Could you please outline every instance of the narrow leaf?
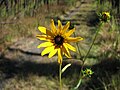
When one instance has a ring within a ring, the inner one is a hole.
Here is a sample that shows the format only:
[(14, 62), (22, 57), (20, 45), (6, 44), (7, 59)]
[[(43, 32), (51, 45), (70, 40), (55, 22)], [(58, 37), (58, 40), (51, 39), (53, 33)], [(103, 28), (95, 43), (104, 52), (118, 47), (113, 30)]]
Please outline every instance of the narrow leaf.
[(76, 87), (74, 87), (74, 90), (77, 90), (81, 84), (82, 80), (83, 79), (80, 79)]
[(62, 70), (62, 74), (69, 66), (70, 68), (71, 64), (67, 64)]

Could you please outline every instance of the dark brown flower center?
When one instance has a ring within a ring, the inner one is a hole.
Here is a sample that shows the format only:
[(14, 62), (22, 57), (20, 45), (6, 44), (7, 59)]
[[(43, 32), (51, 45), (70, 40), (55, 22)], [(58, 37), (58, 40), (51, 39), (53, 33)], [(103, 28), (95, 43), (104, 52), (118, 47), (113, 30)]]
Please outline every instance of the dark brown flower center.
[(107, 15), (105, 14), (102, 15), (104, 16), (102, 17), (107, 18)]
[(60, 45), (62, 45), (64, 40), (64, 38), (62, 36), (58, 35), (54, 38), (55, 44)]
[(105, 21), (107, 21), (107, 15), (105, 14), (102, 15), (102, 20)]
[(90, 74), (90, 71), (87, 71), (88, 74)]

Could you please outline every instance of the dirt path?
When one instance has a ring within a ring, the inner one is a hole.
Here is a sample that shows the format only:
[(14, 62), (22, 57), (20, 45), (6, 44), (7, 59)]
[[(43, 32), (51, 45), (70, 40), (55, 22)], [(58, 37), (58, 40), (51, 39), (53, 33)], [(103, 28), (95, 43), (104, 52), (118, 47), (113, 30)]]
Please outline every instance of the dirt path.
[[(75, 5), (77, 6), (72, 8), (67, 12), (66, 13), (66, 14), (59, 16), (59, 17), (63, 24), (64, 24), (68, 21), (71, 21), (71, 24), (75, 26), (76, 30), (76, 35), (79, 36), (85, 37), (89, 36), (87, 35), (90, 30), (94, 28), (95, 27), (92, 27), (88, 25), (87, 26), (89, 19), (88, 17), (91, 17), (88, 15), (92, 15), (93, 12), (94, 14), (95, 8), (93, 6), (93, 0), (85, 0), (82, 2), (76, 2), (79, 4)], [(36, 48), (38, 44), (39, 45), (42, 42), (40, 41), (35, 38), (26, 38), (28, 39), (23, 39), (14, 43), (14, 44), (9, 47), (8, 48), (7, 52), (5, 53), (5, 57), (11, 59), (19, 59), (23, 58), (21, 59), (30, 60), (38, 60), (43, 62), (43, 61), (40, 56), (40, 54), (42, 50), (43, 49), (40, 49)], [(20, 56), (21, 58), (19, 58), (17, 57)]]
[[(16, 42), (8, 48), (4, 54), (4, 58), (0, 58), (0, 71), (2, 71), (4, 78), (4, 82), (8, 83), (8, 86), (11, 82), (12, 83), (11, 88), (15, 87), (13, 88), (18, 88), (16, 87), (21, 88), (21, 84), (17, 84), (15, 84), (19, 86), (14, 87), (14, 83), (15, 85), (14, 80), (16, 79), (11, 79), (22, 74), (24, 78), (29, 76), (30, 73), (35, 74), (38, 73), (36, 74), (42, 77), (35, 76), (34, 78), (34, 74), (33, 77), (32, 78), (36, 79), (32, 81), (31, 79), (26, 81), (27, 85), (22, 87), (24, 88), (28, 88), (24, 90), (28, 90), (31, 86), (37, 89), (33, 89), (33, 90), (37, 90), (38, 87), (39, 89), (40, 90), (48, 90), (48, 86), (49, 85), (45, 83), (48, 82), (52, 84), (49, 87), (50, 89), (49, 90), (57, 90), (57, 87), (56, 82), (49, 80), (42, 76), (47, 76), (52, 75), (53, 77), (56, 76), (57, 68), (58, 68), (58, 64), (56, 64), (57, 60), (57, 58), (56, 56), (48, 60), (47, 56), (41, 57), (40, 54), (42, 50), (43, 49), (39, 49), (35, 48), (42, 42), (34, 38), (28, 38)], [(94, 0), (85, 0), (81, 2), (77, 2), (77, 5), (71, 9), (63, 15), (59, 16), (64, 25), (67, 21), (71, 21), (71, 22), (73, 26), (73, 23), (76, 28), (76, 36), (88, 37), (89, 31), (93, 29), (95, 27), (89, 25), (89, 17), (94, 13), (95, 9), (94, 5), (93, 7)], [(63, 86), (66, 88), (63, 90), (68, 90), (68, 88), (67, 86)], [(0, 79), (0, 84), (1, 82), (3, 79)], [(50, 62), (54, 62), (52, 63), (50, 65)], [(23, 81), (18, 81), (19, 83)], [(39, 84), (34, 84), (36, 82)], [(38, 78), (39, 82), (37, 80)], [(2, 76), (1, 74), (0, 77)], [(15, 82), (17, 83), (17, 81)], [(5, 83), (4, 85), (6, 85)], [(9, 90), (11, 90), (10, 88)], [(19, 90), (21, 89), (17, 89)], [(52, 89), (51, 88), (52, 87)]]

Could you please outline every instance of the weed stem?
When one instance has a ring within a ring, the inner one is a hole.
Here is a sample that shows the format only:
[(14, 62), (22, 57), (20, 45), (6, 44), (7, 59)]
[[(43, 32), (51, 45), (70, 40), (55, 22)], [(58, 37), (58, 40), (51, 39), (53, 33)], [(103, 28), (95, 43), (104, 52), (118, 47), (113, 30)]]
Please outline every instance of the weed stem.
[(78, 83), (76, 87), (78, 87), (76, 89), (80, 86), (81, 82), (82, 72), (85, 62), (93, 46), (99, 32), (103, 23), (102, 21), (99, 25), (95, 35), (92, 42), (90, 47), (87, 53), (83, 59), (82, 62), (83, 62), (81, 66), (80, 75), (80, 77), (78, 78), (80, 78)]
[(61, 74), (62, 74), (61, 70), (62, 64), (60, 62), (59, 67), (59, 81), (60, 87), (59, 85), (59, 90), (62, 90), (62, 85)]

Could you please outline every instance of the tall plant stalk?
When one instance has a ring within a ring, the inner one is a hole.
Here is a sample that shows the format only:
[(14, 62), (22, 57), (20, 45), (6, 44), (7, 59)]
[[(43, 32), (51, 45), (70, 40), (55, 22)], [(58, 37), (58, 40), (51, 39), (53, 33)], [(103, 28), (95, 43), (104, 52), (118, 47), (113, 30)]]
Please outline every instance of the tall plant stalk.
[[(82, 71), (86, 60), (92, 48), (97, 37), (102, 25), (103, 25), (103, 22), (100, 22), (100, 23), (97, 30), (92, 42), (90, 47), (87, 53), (83, 59), (82, 62), (82, 66), (81, 67), (79, 79), (78, 83), (74, 89), (74, 90), (78, 89), (78, 88), (80, 85), (82, 81)], [(77, 45), (77, 47), (78, 47), (78, 46)], [(78, 48), (78, 50), (79, 50), (79, 49)]]
[(59, 90), (62, 90), (62, 82), (61, 78), (62, 74), (62, 69), (61, 71), (62, 67), (62, 63), (60, 63), (59, 66), (59, 82), (60, 86), (59, 84)]

